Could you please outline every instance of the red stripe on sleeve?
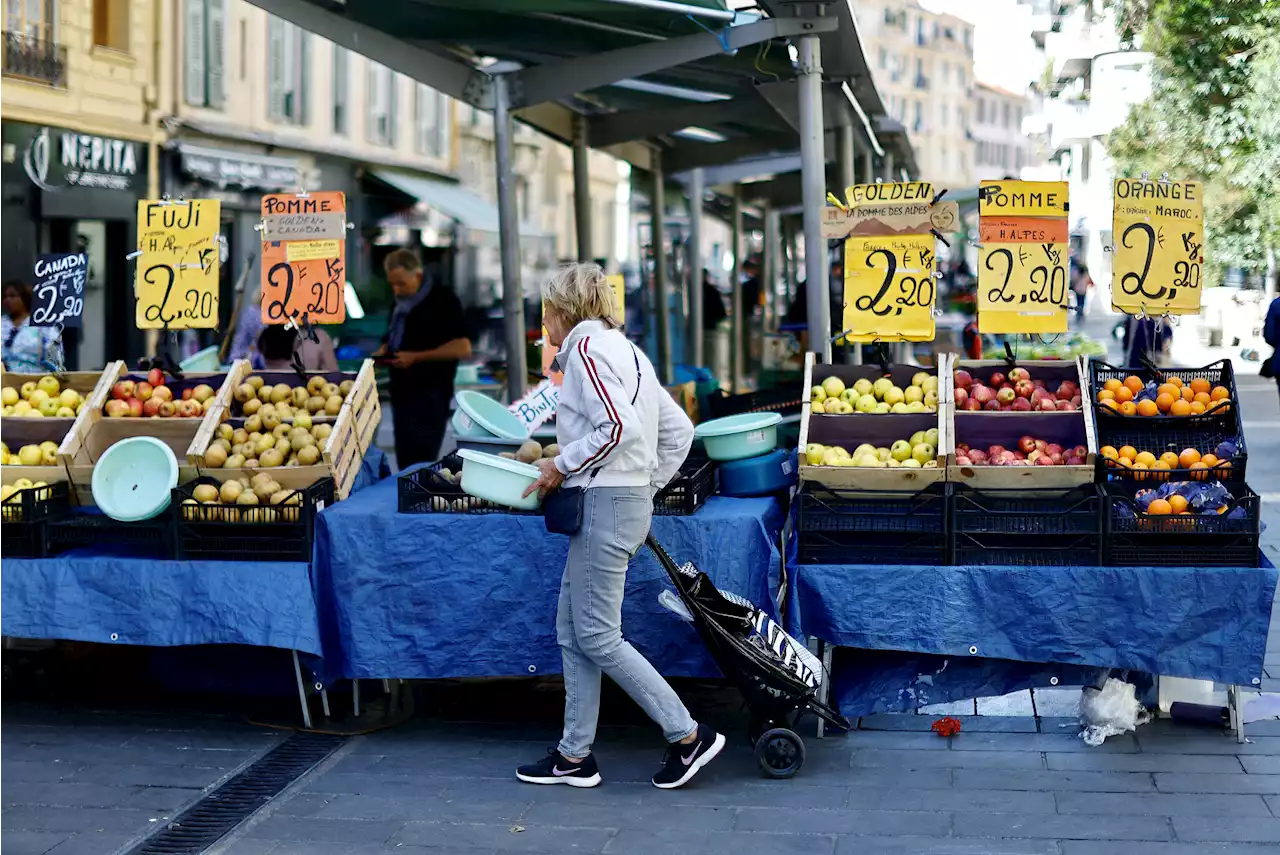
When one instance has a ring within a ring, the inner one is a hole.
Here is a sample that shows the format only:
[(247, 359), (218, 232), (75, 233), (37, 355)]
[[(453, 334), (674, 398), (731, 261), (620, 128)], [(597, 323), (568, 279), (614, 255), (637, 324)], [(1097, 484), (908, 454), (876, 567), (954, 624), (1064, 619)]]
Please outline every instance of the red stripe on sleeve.
[(619, 417), (604, 384), (600, 381), (594, 359), (589, 355), (588, 348), (589, 336), (579, 343), (578, 349), (583, 358), (583, 363), (593, 387), (605, 407), (607, 412), (613, 423), (613, 429), (608, 440), (596, 453), (579, 467), (573, 470), (570, 474), (576, 474), (611, 453), (620, 443), (622, 429)]

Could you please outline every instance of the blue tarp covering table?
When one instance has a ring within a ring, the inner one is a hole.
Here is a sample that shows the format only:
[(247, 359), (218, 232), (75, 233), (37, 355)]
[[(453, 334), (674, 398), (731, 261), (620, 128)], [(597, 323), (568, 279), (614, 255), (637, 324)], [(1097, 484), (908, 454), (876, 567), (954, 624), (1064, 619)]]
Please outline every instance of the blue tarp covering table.
[(837, 700), (847, 716), (1010, 692), (1056, 678), (1062, 686), (1091, 682), (1102, 669), (1124, 669), (1156, 675), (1195, 678), (1248, 686), (1260, 678), (1277, 579), (1275, 567), (1255, 568), (792, 565), (788, 583), (787, 622), (792, 633), (859, 650), (846, 652), (833, 680)]
[[(325, 511), (319, 517), (314, 568), (328, 676), (421, 679), (559, 674), (561, 662), (554, 632), (556, 602), (568, 545), (567, 538), (547, 533), (541, 517), (506, 514), (397, 514), (396, 479), (388, 479)], [(677, 561), (691, 560), (719, 585), (770, 609), (779, 584), (779, 556), (775, 542), (784, 517), (777, 500), (712, 497), (694, 516), (654, 518), (653, 532)], [(712, 676), (718, 673), (692, 628), (662, 608), (656, 598), (666, 584), (664, 571), (648, 551), (643, 549), (629, 569), (623, 620), (623, 633), (668, 676)]]
[(75, 550), (52, 559), (5, 559), (0, 577), (0, 630), (5, 636), (151, 646), (232, 644), (279, 648), (317, 655), (322, 651), (308, 564), (303, 562), (229, 562), (156, 560)]

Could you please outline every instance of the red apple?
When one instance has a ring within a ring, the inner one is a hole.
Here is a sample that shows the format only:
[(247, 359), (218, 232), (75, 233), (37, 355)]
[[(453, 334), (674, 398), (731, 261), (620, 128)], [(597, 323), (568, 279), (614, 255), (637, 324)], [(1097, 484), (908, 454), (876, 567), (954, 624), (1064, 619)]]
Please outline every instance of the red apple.
[(113, 398), (105, 403), (104, 408), (105, 415), (109, 418), (118, 418), (127, 416), (129, 413), (129, 405), (123, 400), (117, 398)]
[(129, 408), (129, 415), (133, 417), (141, 417), (143, 408), (142, 401), (135, 397), (132, 397), (127, 400), (127, 404)]
[(169, 387), (161, 385), (154, 388), (152, 392), (152, 397), (163, 402), (173, 400), (173, 394)]
[(1051, 398), (1046, 397), (1041, 400), (1038, 407), (1039, 411), (1052, 412), (1057, 410), (1057, 406), (1054, 400)]
[(153, 397), (150, 397), (142, 403), (142, 415), (149, 417), (159, 416), (161, 406), (164, 402)]
[(121, 380), (114, 384), (112, 391), (113, 398), (124, 401), (134, 396), (136, 383), (131, 380)]
[(972, 391), (972, 397), (983, 407), (996, 400), (996, 392), (990, 388), (985, 386), (981, 386)]
[(966, 443), (960, 442), (962, 443), (957, 443), (955, 447), (957, 452), (962, 452), (967, 453), (971, 447)]
[(971, 465), (972, 463), (971, 459), (968, 456), (958, 453), (956, 459), (957, 465)]
[(1004, 446), (1000, 445), (991, 445), (987, 451), (988, 455), (994, 457), (1003, 454), (1006, 450)]
[(1082, 406), (1082, 398), (1079, 394), (1075, 394), (1069, 401), (1078, 409)]
[(1035, 439), (1035, 447), (1039, 450), (1043, 452), (1047, 450), (1047, 442), (1042, 439)]
[(1064, 448), (1059, 444), (1055, 443), (1051, 443), (1046, 446), (1045, 451), (1051, 455), (1055, 453), (1062, 455), (1064, 452)]
[(1015, 390), (1007, 386), (1005, 386), (996, 393), (996, 398), (999, 403), (1007, 405), (1012, 403), (1017, 396)]
[(975, 464), (981, 464), (987, 461), (988, 457), (987, 453), (979, 449), (973, 449), (968, 452), (968, 455)]
[(179, 415), (186, 417), (197, 417), (202, 415), (202, 409), (199, 403), (193, 399), (186, 399), (179, 404), (180, 410)]
[(1031, 381), (1035, 387), (1040, 388), (1045, 388), (1045, 382), (1041, 379), (1035, 379)]
[(1030, 376), (1029, 372), (1027, 369), (1020, 367), (1014, 367), (1008, 373), (1009, 379), (1014, 382), (1025, 381), (1030, 381)]
[(1027, 459), (1028, 455), (1020, 450), (1016, 451), (1010, 451), (1005, 454), (1011, 454), (1014, 459), (1020, 460)]
[(1019, 439), (1017, 444), (1019, 449), (1025, 453), (1029, 453), (1036, 449), (1036, 442), (1035, 438), (1028, 435), (1024, 435)]
[(1056, 392), (1056, 397), (1060, 400), (1066, 401), (1070, 400), (1074, 393), (1069, 384), (1064, 383), (1059, 386)]
[(1083, 460), (1087, 459), (1088, 451), (1086, 447), (1082, 445), (1079, 445), (1069, 450), (1069, 453), (1074, 456)]
[(165, 381), (164, 372), (159, 368), (152, 368), (149, 372), (147, 377), (148, 381), (153, 387), (157, 386), (164, 385)]
[(1085, 465), (1085, 459), (1074, 456), (1067, 456), (1064, 461), (1064, 465), (1070, 466)]
[(1056, 465), (1062, 465), (1064, 460), (1064, 456), (1059, 452), (1055, 453), (1051, 453), (1048, 455), (1052, 462)]
[(1001, 405), (995, 400), (991, 400), (984, 405), (983, 408), (984, 411), (999, 411)]
[(1034, 462), (1045, 454), (1039, 450), (1033, 448), (1027, 455), (1026, 457), (1029, 461)]
[(1027, 412), (1032, 410), (1032, 406), (1029, 400), (1025, 398), (1016, 398), (1012, 406), (1012, 411)]
[(968, 389), (973, 382), (972, 377), (969, 372), (962, 370), (957, 370), (954, 374), (954, 387)]
[(1028, 380), (1023, 379), (1018, 381), (1014, 385), (1014, 390), (1018, 397), (1029, 399), (1033, 393), (1035, 389), (1034, 385)]
[(1077, 405), (1071, 401), (1060, 401), (1057, 405), (1057, 411), (1076, 411), (1079, 409)]
[(970, 398), (963, 407), (966, 411), (978, 411), (982, 409), (982, 407), (977, 400)]
[(158, 416), (165, 418), (175, 417), (177, 411), (177, 406), (172, 400), (165, 400), (160, 403), (158, 410)]
[(155, 388), (147, 381), (139, 381), (135, 387), (135, 396), (144, 403), (152, 397)]
[(1056, 465), (1050, 455), (1041, 455), (1035, 460), (1035, 465)]
[(193, 395), (193, 389), (189, 387), (182, 391), (181, 398), (183, 401), (190, 400)]
[(957, 407), (962, 407), (969, 398), (969, 394), (967, 389), (963, 387), (956, 387), (954, 390), (954, 402)]

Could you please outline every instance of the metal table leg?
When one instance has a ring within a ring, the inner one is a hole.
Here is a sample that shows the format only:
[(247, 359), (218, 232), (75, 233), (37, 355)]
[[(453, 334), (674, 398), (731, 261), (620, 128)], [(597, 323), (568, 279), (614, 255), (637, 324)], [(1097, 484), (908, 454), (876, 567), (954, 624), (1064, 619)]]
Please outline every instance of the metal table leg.
[(358, 719), (360, 715), (360, 682), (358, 678), (352, 680), (353, 686), (353, 709), (354, 717)]
[(1242, 704), (1239, 687), (1234, 685), (1227, 688), (1230, 725), (1235, 732), (1238, 743), (1243, 744), (1246, 740)]
[(308, 729), (312, 728), (312, 722), (299, 659), (297, 651), (295, 650), (291, 652), (302, 713), (304, 727)]
[(320, 693), (322, 702), (322, 708), (325, 718), (327, 719), (331, 718), (331, 714), (328, 695), (327, 692), (327, 688), (323, 688)]
[[(823, 678), (819, 687), (818, 698), (823, 704), (828, 704), (830, 693), (830, 677), (832, 657), (831, 647), (821, 640), (817, 641), (819, 660), (821, 660), (823, 669)], [(820, 739), (824, 738), (825, 732), (825, 721), (818, 716), (816, 728), (816, 737)]]

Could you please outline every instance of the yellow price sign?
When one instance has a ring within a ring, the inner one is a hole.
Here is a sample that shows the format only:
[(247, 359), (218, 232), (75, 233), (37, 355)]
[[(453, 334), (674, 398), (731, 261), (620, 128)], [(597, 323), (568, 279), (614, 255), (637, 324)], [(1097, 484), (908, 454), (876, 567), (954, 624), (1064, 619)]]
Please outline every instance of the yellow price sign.
[(1114, 309), (1132, 314), (1195, 314), (1200, 312), (1204, 258), (1203, 201), (1202, 184), (1194, 181), (1156, 181), (1118, 178), (1114, 183), (1113, 236), (1114, 241), (1112, 303)]
[(138, 204), (138, 249), (141, 254), (137, 260), (135, 284), (136, 326), (140, 329), (210, 329), (218, 326), (220, 201), (216, 200), (171, 201), (165, 200), (140, 200)]
[(992, 243), (982, 245), (979, 252), (978, 297), (979, 324), (982, 332), (993, 334), (1029, 333), (1062, 333), (1067, 331), (1068, 281), (1067, 266), (1070, 246), (1066, 243)]
[(843, 329), (847, 340), (858, 342), (877, 341), (932, 341), (936, 335), (933, 311), (936, 296), (935, 277), (935, 238), (931, 235), (904, 235), (894, 237), (850, 238), (845, 241)]
[(1014, 181), (987, 180), (979, 183), (979, 217), (1027, 217), (1066, 218), (1068, 214), (1068, 182)]

